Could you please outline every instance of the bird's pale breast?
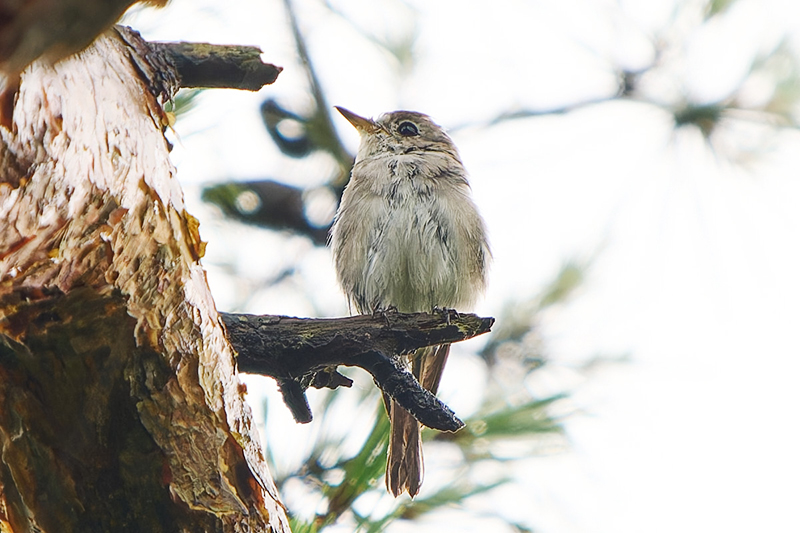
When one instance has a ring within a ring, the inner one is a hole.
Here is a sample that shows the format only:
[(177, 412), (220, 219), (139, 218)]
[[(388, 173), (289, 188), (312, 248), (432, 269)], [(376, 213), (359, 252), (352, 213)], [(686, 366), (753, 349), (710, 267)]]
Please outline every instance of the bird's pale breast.
[[(470, 305), (483, 284), (484, 250), (471, 245), (483, 232), (482, 223), (469, 196), (469, 189), (459, 164), (459, 172), (448, 171), (446, 156), (432, 157), (428, 153), (424, 158), (412, 153), (387, 156), (364, 161), (355, 168), (352, 181), (343, 201), (344, 208), (337, 224), (352, 229), (347, 240), (359, 234), (366, 241), (360, 244), (344, 242), (338, 253), (362, 256), (354, 264), (351, 294), (362, 313), (394, 306), (403, 312), (428, 311), (435, 306), (457, 308)], [(357, 212), (363, 217), (360, 221), (347, 220)], [(359, 201), (358, 209), (349, 209), (351, 201)], [(348, 285), (348, 279), (342, 279), (343, 284)]]

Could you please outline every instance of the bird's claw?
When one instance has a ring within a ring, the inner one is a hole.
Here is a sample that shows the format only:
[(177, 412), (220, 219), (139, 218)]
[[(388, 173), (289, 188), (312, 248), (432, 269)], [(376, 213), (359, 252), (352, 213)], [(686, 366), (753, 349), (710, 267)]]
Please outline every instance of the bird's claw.
[(457, 310), (452, 308), (444, 307), (440, 307), (437, 305), (433, 307), (433, 313), (443, 313), (447, 325), (451, 325), (451, 315), (458, 319), (460, 316)]
[(391, 325), (388, 314), (391, 313), (397, 313), (398, 311), (397, 307), (393, 305), (390, 305), (384, 308), (380, 307), (376, 308), (373, 312), (373, 316), (378, 317), (376, 316), (381, 316), (385, 321), (387, 328), (391, 327)]

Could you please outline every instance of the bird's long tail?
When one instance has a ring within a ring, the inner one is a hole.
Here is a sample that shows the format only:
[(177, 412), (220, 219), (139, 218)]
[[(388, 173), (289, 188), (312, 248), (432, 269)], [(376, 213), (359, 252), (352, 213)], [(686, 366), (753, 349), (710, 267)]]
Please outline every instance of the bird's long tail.
[[(396, 497), (406, 490), (412, 498), (417, 494), (422, 483), (423, 471), (420, 425), (414, 417), (392, 400), (385, 398), (391, 424), (391, 430), (387, 457), (386, 480), (387, 489)], [(418, 349), (413, 356), (412, 372), (424, 388), (436, 394), (449, 351), (450, 344)]]

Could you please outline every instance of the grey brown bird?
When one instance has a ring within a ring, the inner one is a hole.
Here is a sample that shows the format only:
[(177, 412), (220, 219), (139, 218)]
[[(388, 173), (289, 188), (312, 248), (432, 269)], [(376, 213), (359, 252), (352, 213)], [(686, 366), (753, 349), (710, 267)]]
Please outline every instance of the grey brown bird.
[[(466, 310), (484, 290), (490, 253), (484, 223), (473, 201), (465, 170), (455, 146), (447, 134), (426, 115), (409, 111), (394, 111), (374, 120), (361, 117), (343, 108), (336, 108), (362, 135), (354, 166), (331, 231), (331, 242), (338, 279), (351, 304), (360, 313), (380, 312), (393, 307), (402, 312), (428, 312), (435, 308)], [(386, 475), (387, 489), (396, 496), (406, 491), (413, 497), (419, 492), (423, 471), (420, 426), (416, 419), (396, 403), (385, 397), (391, 425)], [(409, 358), (412, 371), (423, 387), (435, 394), (449, 353), (449, 344), (419, 350)]]

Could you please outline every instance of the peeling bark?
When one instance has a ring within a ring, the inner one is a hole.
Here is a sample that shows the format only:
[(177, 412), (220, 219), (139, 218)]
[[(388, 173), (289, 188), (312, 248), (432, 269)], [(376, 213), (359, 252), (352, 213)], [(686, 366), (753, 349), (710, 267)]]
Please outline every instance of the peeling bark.
[(186, 212), (163, 130), (167, 121), (159, 102), (176, 90), (172, 76), (151, 76), (146, 63), (113, 28), (87, 49), (52, 66), (36, 61), (23, 74), (10, 131), (0, 126), (0, 530), (56, 532), (84, 531), (289, 531), (286, 516), (267, 468), (236, 372), (234, 357), (199, 263), (203, 250), (195, 219)]

